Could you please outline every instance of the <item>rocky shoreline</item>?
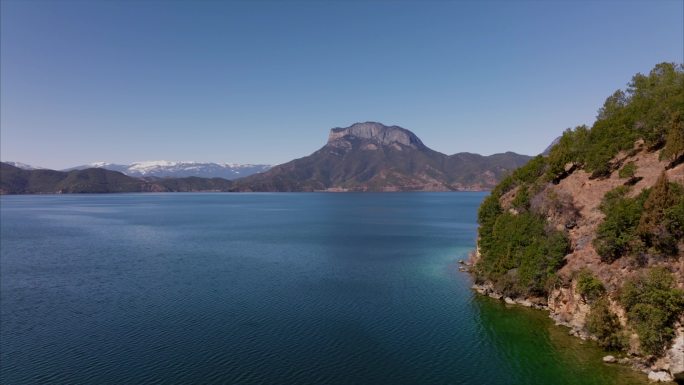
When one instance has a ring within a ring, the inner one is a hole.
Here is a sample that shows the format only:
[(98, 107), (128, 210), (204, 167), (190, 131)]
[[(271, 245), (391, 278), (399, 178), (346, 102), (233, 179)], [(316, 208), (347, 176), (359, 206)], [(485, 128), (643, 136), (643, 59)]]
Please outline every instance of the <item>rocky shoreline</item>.
[[(684, 383), (684, 327), (680, 321), (673, 344), (663, 357), (656, 359), (652, 357), (645, 357), (632, 351), (626, 353), (622, 356), (605, 355), (602, 360), (607, 364), (616, 364), (628, 366), (637, 371), (644, 373), (651, 382), (673, 382)], [(510, 305), (517, 305), (549, 312), (549, 317), (554, 320), (556, 325), (568, 327), (570, 329), (568, 334), (584, 340), (593, 340), (597, 339), (585, 330), (583, 321), (586, 314), (582, 314), (582, 322), (577, 322), (576, 318), (568, 319), (566, 315), (557, 312), (548, 304), (555, 302), (545, 298), (514, 298), (508, 297), (496, 291), (491, 283), (478, 284), (474, 283), (471, 288), (477, 293), (506, 303)], [(469, 273), (472, 262), (458, 261), (461, 265), (460, 271)], [(548, 298), (554, 297), (554, 294), (558, 295), (557, 291), (562, 289), (557, 289)]]

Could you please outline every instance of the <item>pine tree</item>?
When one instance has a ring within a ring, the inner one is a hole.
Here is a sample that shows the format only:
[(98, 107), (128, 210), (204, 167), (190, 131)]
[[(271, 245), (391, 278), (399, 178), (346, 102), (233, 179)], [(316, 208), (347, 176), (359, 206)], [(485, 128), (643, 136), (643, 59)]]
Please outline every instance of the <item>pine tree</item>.
[(661, 154), (661, 158), (673, 161), (684, 155), (684, 120), (681, 113), (673, 113), (670, 122), (670, 126), (666, 138), (666, 144)]
[(666, 174), (663, 172), (651, 190), (649, 195), (644, 204), (644, 209), (637, 228), (637, 232), (647, 246), (652, 247), (658, 252), (670, 255), (677, 253), (677, 241), (670, 232), (667, 225), (666, 216), (666, 210), (675, 205), (674, 196), (670, 193), (671, 188)]

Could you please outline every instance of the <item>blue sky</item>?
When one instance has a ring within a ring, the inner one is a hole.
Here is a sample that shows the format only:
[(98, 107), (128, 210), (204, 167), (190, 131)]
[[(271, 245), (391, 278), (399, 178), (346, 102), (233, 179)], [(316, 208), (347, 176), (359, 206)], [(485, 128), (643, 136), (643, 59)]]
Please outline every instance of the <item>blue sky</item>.
[(325, 144), (329, 128), (370, 120), (399, 125), (414, 131), (430, 148), (449, 154), (465, 151), (489, 154), (509, 150), (529, 154), (538, 153), (567, 127), (592, 123), (603, 100), (638, 72), (648, 72), (658, 61), (684, 62), (684, 0), (620, 1), (616, 0), (532, 1), (186, 1), (1, 1), (0, 110), (0, 158), (53, 168), (61, 168), (95, 161), (126, 162), (160, 159), (252, 163), (280, 163), (309, 154)]

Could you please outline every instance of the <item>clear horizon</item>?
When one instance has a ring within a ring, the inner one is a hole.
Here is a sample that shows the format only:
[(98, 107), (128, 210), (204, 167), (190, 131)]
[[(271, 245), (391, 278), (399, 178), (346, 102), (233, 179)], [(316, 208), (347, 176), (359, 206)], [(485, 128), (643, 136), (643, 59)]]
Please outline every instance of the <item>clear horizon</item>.
[(279, 2), (111, 2), (99, 1), (29, 2), (8, 0), (1, 3), (0, 44), (0, 158), (36, 166), (59, 169), (100, 161), (125, 164), (150, 160), (277, 164), (308, 155), (325, 144), (329, 129), (366, 120), (411, 129), (428, 147), (446, 154), (469, 152), (487, 155), (509, 151), (530, 155), (539, 153), (568, 127), (593, 123), (598, 108), (614, 90), (624, 88), (635, 72), (647, 73), (657, 62), (684, 62), (684, 2), (680, 1), (540, 1), (328, 2), (299, 1)]

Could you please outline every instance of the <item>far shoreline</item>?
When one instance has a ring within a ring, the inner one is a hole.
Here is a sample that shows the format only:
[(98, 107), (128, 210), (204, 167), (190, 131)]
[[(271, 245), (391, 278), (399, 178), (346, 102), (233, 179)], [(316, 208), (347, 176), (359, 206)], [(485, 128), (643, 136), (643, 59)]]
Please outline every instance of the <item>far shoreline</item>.
[(212, 191), (173, 191), (151, 192), (89, 192), (67, 193), (52, 192), (46, 193), (14, 193), (8, 194), (0, 193), (0, 197), (11, 196), (92, 196), (115, 195), (150, 195), (173, 194), (224, 194), (228, 195), (233, 194), (318, 194), (407, 194), (432, 193), (441, 193), (445, 194), (458, 193), (488, 193), (492, 190), (473, 190), (431, 191), (427, 190), (413, 191), (328, 191), (324, 190), (314, 191)]

